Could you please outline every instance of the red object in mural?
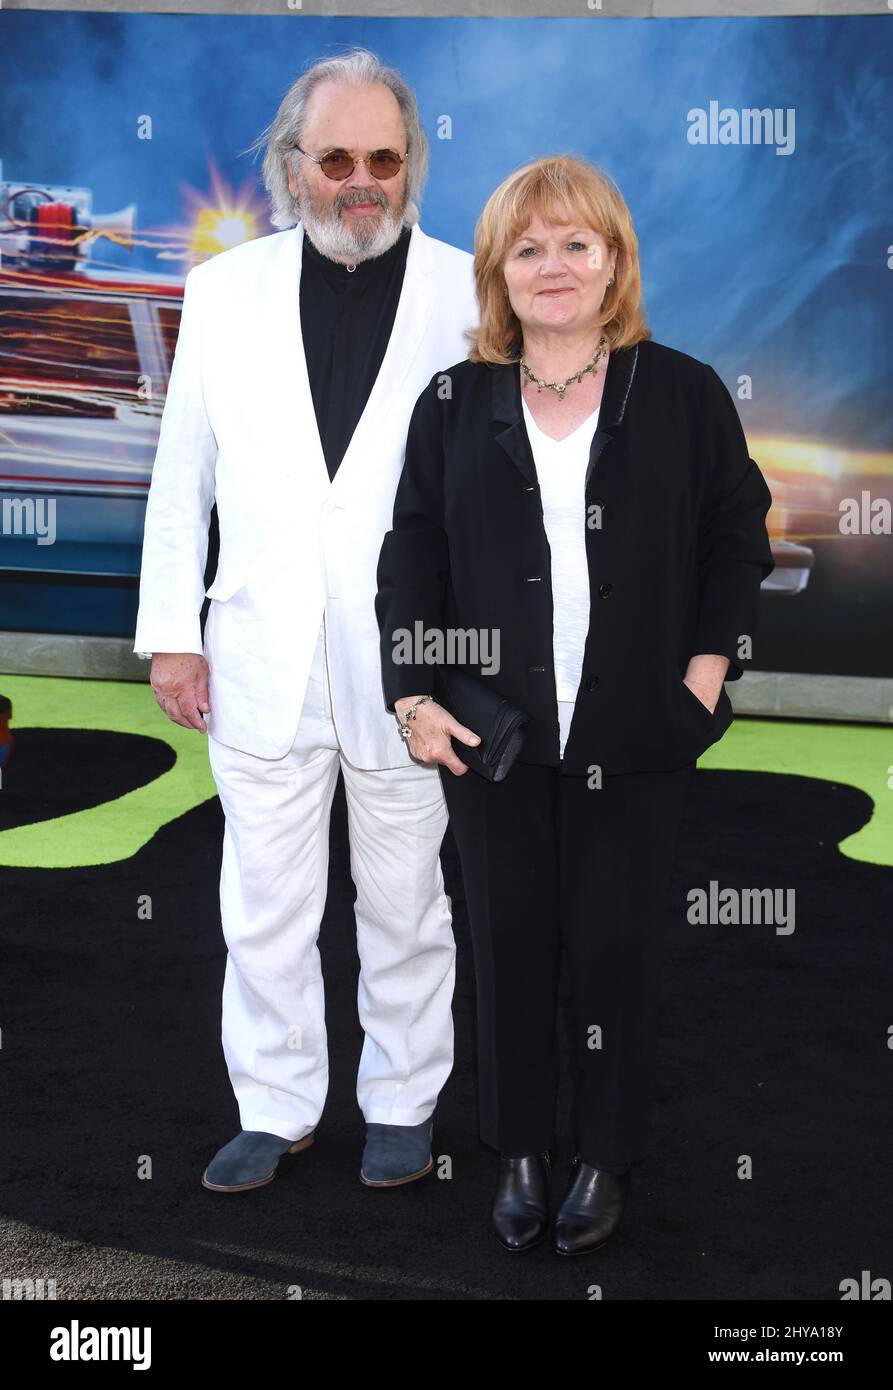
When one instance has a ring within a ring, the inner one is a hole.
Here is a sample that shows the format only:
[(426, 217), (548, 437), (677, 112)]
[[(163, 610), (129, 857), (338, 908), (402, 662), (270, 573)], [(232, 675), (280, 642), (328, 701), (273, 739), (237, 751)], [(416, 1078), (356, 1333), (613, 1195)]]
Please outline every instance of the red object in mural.
[(8, 766), (12, 756), (15, 740), (9, 728), (9, 721), (13, 716), (13, 709), (11, 701), (7, 697), (0, 695), (0, 781), (2, 781), (2, 774)]

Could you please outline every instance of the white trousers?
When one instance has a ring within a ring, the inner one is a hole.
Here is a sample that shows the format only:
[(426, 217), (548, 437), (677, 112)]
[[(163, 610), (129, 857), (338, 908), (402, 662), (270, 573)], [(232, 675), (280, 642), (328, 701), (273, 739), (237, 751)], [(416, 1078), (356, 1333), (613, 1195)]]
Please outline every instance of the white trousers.
[(227, 955), (223, 995), (222, 1042), (243, 1130), (264, 1130), (295, 1141), (317, 1127), (329, 1086), (324, 994), (317, 940), (326, 900), (330, 812), (340, 766), (343, 771), (349, 823), (351, 873), (357, 892), (355, 911), (360, 969), (357, 1010), (365, 1034), (357, 1080), (357, 1099), (366, 1121), (410, 1126), (429, 1118), (453, 1063), (452, 999), (455, 975), (455, 946), (439, 856), (448, 817), (438, 771), (415, 764), (381, 771), (357, 770), (341, 755), (333, 721), (325, 656), (325, 625), (323, 621), (295, 743), (284, 758), (268, 761), (208, 739), (210, 763), (225, 815), (220, 904)]

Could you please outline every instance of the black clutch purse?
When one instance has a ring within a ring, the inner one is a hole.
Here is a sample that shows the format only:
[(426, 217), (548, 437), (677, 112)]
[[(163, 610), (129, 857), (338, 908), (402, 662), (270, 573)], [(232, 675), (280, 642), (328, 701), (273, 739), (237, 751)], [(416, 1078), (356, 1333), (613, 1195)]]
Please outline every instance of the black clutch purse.
[(498, 782), (504, 780), (523, 744), (529, 722), (528, 717), (497, 692), (488, 687), (486, 677), (473, 676), (455, 667), (438, 667), (436, 675), (437, 699), (459, 722), (480, 736), (480, 743), (472, 747), (452, 738), (453, 749), (462, 762), (489, 781)]

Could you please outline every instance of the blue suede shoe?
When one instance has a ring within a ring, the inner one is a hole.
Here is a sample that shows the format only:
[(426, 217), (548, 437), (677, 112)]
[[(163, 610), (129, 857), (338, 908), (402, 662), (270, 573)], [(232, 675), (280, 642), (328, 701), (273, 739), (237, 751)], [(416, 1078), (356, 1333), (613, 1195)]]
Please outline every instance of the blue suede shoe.
[(431, 1146), (433, 1134), (433, 1119), (429, 1119), (416, 1126), (403, 1126), (379, 1123), (367, 1123), (367, 1137), (362, 1160), (360, 1177), (364, 1185), (377, 1188), (401, 1185), (423, 1177), (433, 1169)]
[(272, 1181), (276, 1174), (279, 1160), (285, 1152), (297, 1153), (312, 1145), (315, 1136), (313, 1132), (296, 1141), (285, 1139), (267, 1132), (243, 1131), (219, 1150), (203, 1174), (202, 1183), (209, 1190), (220, 1192), (236, 1192), (256, 1188)]

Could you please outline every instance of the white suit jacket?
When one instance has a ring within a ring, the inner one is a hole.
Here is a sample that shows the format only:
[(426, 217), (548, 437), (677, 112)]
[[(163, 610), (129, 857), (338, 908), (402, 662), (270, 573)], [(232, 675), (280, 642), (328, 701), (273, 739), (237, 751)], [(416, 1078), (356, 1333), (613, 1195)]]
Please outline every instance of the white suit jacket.
[[(377, 561), (385, 532), (389, 530), (411, 412), (419, 394), (434, 373), (468, 356), (464, 330), (478, 322), (471, 256), (412, 227), (402, 288), (391, 336), (377, 379), (334, 480), (330, 481), (321, 447), (302, 343), (299, 300), (303, 229), (302, 225), (239, 245), (190, 270), (185, 282), (181, 322), (147, 504), (134, 652), (203, 652), (210, 666), (208, 733), (223, 743), (269, 760), (284, 756), (294, 741), (317, 637), (325, 613), (333, 714), (343, 753), (356, 767), (375, 769), (405, 765), (410, 758), (382, 695), (375, 602)], [(221, 548), (202, 645), (200, 630), (210, 510), (217, 501)]]

